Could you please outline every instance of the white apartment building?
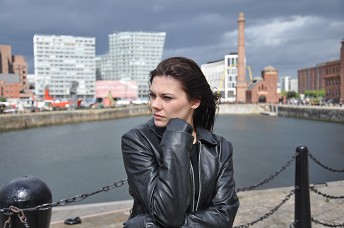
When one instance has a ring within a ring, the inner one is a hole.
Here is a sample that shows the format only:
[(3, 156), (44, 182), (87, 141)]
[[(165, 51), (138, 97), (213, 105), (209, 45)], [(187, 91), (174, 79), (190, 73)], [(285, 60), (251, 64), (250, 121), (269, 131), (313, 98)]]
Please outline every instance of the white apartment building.
[(96, 80), (114, 80), (113, 71), (113, 66), (112, 68), (113, 63), (112, 59), (109, 54), (107, 54), (105, 55), (97, 56), (96, 59)]
[(202, 71), (211, 87), (216, 91), (219, 91), (221, 94), (221, 102), (235, 102), (236, 96), (237, 69), (238, 56), (237, 53), (230, 53), (229, 55), (225, 55), (224, 59), (203, 64), (201, 66)]
[(76, 92), (78, 98), (93, 98), (95, 94), (96, 66), (95, 65), (95, 37), (81, 37), (58, 35), (34, 35), (33, 39), (34, 47), (34, 70), (36, 77), (35, 93), (37, 97), (43, 98), (45, 88), (49, 88), (50, 95), (55, 99), (62, 100), (71, 100), (71, 89), (73, 83), (78, 85)]
[(284, 76), (280, 78), (281, 91), (287, 91), (285, 92), (291, 91), (298, 92), (298, 80), (296, 79), (291, 78), (291, 76)]
[(298, 79), (296, 79), (292, 78), (290, 81), (290, 90), (293, 91), (298, 92)]
[(134, 80), (138, 82), (138, 94), (139, 98), (144, 99), (148, 98), (149, 92), (149, 87), (148, 83), (150, 70), (151, 71), (156, 68), (156, 67), (162, 58), (166, 34), (165, 32), (117, 32), (109, 35), (109, 53), (112, 63), (113, 70), (112, 77), (107, 80)]
[(284, 91), (288, 92), (290, 89), (290, 78), (292, 77), (288, 76), (284, 76), (280, 77), (280, 84), (282, 93)]

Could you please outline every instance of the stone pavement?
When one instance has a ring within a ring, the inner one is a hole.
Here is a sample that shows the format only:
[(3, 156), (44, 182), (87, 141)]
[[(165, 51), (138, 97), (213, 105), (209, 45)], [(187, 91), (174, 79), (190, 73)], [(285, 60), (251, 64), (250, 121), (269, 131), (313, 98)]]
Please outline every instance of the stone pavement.
[[(106, 203), (58, 207), (52, 210), (51, 228), (81, 227), (88, 228), (112, 228), (123, 227), (122, 223), (128, 218), (132, 200)], [(292, 187), (280, 188), (262, 190), (256, 190), (238, 193), (241, 205), (235, 220), (234, 226), (244, 225), (259, 219), (269, 212), (282, 202), (291, 191)], [(323, 223), (332, 225), (337, 224), (344, 224), (344, 199), (330, 199), (310, 191), (311, 205), (311, 216), (315, 219)], [(260, 221), (251, 226), (254, 228), (287, 228), (294, 220), (294, 195), (292, 195), (277, 211), (262, 221)], [(330, 196), (344, 196), (344, 181), (337, 181), (335, 182), (329, 182), (324, 184), (314, 186), (320, 192)], [(64, 219), (80, 216), (82, 223), (75, 225), (64, 225)], [(326, 227), (313, 222), (311, 227), (315, 228)]]

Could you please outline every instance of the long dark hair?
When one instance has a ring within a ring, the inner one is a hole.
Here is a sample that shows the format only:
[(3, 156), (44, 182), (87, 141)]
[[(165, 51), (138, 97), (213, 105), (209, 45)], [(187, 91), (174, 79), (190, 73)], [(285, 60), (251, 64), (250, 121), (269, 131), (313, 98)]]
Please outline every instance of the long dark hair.
[(180, 82), (182, 86), (182, 88), (186, 93), (189, 100), (200, 100), (200, 104), (198, 108), (194, 110), (193, 119), (193, 123), (195, 127), (202, 126), (212, 132), (215, 120), (216, 111), (218, 107), (217, 102), (219, 98), (218, 94), (213, 92), (210, 87), (203, 73), (198, 65), (193, 60), (183, 57), (172, 57), (164, 60), (160, 62), (156, 68), (150, 74), (150, 84), (152, 84), (153, 78), (160, 75), (172, 77)]

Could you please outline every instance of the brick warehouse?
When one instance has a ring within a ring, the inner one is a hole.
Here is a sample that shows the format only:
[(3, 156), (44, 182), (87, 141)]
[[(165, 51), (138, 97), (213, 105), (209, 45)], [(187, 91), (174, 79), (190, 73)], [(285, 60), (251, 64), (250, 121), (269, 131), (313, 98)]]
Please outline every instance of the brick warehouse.
[(303, 93), (307, 90), (325, 90), (325, 100), (333, 100), (337, 102), (344, 102), (344, 40), (341, 41), (340, 59), (317, 64), (315, 67), (306, 68), (298, 70), (298, 83), (299, 93)]

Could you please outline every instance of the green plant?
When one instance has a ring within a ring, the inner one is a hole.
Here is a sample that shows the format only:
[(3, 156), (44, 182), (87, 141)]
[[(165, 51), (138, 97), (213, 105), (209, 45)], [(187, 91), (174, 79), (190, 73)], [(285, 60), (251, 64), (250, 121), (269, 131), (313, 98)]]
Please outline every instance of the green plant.
[(325, 90), (323, 89), (321, 90), (306, 90), (304, 94), (305, 94), (306, 97), (311, 97), (315, 98), (320, 97), (324, 97), (325, 95)]

